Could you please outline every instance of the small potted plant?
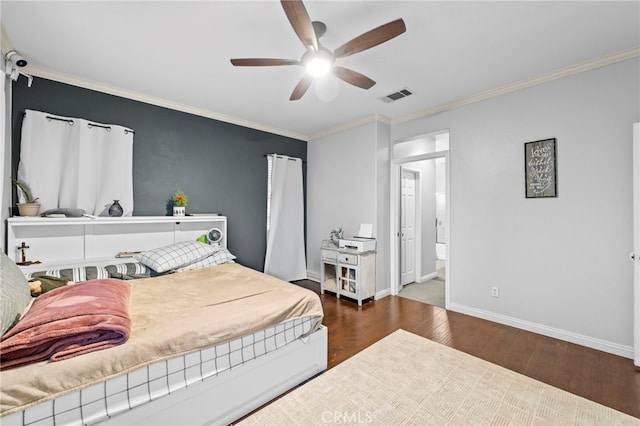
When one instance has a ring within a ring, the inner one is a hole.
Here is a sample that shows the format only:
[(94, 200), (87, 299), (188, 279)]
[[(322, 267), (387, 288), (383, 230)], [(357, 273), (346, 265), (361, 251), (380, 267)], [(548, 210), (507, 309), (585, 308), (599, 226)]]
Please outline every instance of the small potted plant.
[(12, 179), (17, 188), (24, 194), (25, 202), (20, 202), (16, 203), (20, 216), (29, 216), (33, 217), (38, 215), (41, 205), (37, 202), (39, 198), (33, 198), (30, 192), (24, 183), (16, 179)]
[(174, 193), (173, 198), (173, 216), (185, 216), (188, 199), (186, 195), (183, 191), (179, 190)]

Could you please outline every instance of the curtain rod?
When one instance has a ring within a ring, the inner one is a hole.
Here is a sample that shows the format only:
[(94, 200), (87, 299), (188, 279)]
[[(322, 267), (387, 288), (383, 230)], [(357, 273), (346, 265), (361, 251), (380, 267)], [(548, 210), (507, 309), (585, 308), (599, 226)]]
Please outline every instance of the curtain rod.
[[(66, 122), (70, 125), (74, 125), (75, 123), (73, 119), (65, 119), (47, 115), (46, 118), (48, 120), (53, 120)], [(87, 124), (89, 128), (96, 127), (102, 128), (108, 131), (111, 131), (111, 126), (109, 126), (93, 123), (89, 123)], [(132, 130), (128, 129), (124, 129), (125, 134), (131, 133), (134, 134), (136, 133)]]
[[(273, 157), (281, 158), (285, 158), (284, 156), (275, 154), (264, 154), (264, 157), (275, 156)], [(288, 160), (293, 161), (297, 161), (295, 160), (300, 158), (297, 158), (289, 157)], [(305, 162), (307, 161), (299, 159), (303, 162), (301, 163), (307, 163)]]

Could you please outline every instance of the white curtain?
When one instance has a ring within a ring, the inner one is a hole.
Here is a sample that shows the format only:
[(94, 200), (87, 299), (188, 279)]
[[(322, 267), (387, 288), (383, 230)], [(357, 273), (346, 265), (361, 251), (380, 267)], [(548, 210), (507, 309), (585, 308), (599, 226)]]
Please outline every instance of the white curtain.
[(306, 278), (306, 264), (304, 240), (304, 216), (302, 170), (302, 159), (278, 155), (271, 155), (267, 157), (271, 163), (269, 180), (270, 194), (268, 201), (267, 245), (264, 272), (286, 281), (292, 281)]
[[(6, 117), (10, 110), (6, 108), (10, 96), (11, 84), (9, 84), (7, 78), (1, 78), (0, 85), (0, 142), (0, 171), (0, 176), (2, 176), (2, 183), (0, 183), (0, 220), (3, 224), (8, 216), (10, 203), (11, 183), (9, 179), (5, 179), (5, 173), (5, 169), (10, 170), (11, 146), (10, 118)], [(5, 241), (5, 226), (0, 227), (0, 241)], [(5, 64), (4, 55), (0, 55), (0, 69), (5, 69)]]
[[(101, 124), (78, 118), (63, 117), (37, 111), (27, 110), (22, 125), (20, 156), (17, 178), (26, 184), (30, 190), (32, 197), (38, 197), (41, 204), (41, 212), (56, 208), (77, 208), (85, 210), (88, 214), (104, 216), (108, 215), (108, 208), (117, 199), (124, 210), (124, 216), (131, 216), (133, 211), (133, 180), (132, 176), (133, 146), (133, 131), (122, 126)], [(21, 191), (17, 193), (22, 197)]]

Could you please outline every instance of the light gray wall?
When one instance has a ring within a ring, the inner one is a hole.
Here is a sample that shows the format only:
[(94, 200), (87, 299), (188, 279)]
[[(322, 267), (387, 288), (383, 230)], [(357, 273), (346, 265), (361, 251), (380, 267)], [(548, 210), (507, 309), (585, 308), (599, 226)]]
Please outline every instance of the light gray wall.
[(348, 130), (308, 142), (307, 187), (307, 267), (310, 278), (320, 278), (320, 249), (322, 240), (329, 239), (331, 230), (342, 226), (345, 238), (357, 235), (361, 223), (372, 223), (377, 244), (376, 263), (376, 291), (388, 292), (389, 286), (389, 187), (390, 125), (374, 121)]
[(436, 142), (435, 135), (421, 135), (421, 136), (407, 140), (398, 141), (394, 141), (393, 145), (393, 158), (397, 159), (410, 157), (425, 154), (436, 152)]
[(376, 172), (377, 180), (377, 194), (376, 205), (377, 209), (376, 224), (377, 231), (375, 236), (377, 240), (376, 267), (377, 292), (384, 292), (388, 291), (388, 284), (390, 279), (389, 260), (389, 241), (390, 233), (389, 229), (390, 219), (390, 170), (389, 163), (391, 144), (391, 130), (388, 124), (376, 122), (377, 158)]
[[(632, 123), (640, 119), (640, 60), (636, 58), (392, 127), (392, 140), (400, 140), (446, 128), (450, 129), (450, 179), (451, 199), (450, 284), (452, 309), (485, 317), (627, 355), (632, 348), (633, 290), (632, 265), (627, 258), (632, 246)], [(524, 142), (557, 137), (558, 198), (526, 199), (524, 192)], [(490, 286), (500, 287), (500, 298), (490, 297)]]

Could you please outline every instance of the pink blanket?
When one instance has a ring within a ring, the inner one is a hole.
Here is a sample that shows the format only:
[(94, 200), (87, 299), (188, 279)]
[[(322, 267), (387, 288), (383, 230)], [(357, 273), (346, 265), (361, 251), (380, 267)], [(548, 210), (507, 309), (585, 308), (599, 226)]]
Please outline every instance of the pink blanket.
[(0, 339), (0, 370), (42, 360), (58, 361), (99, 350), (122, 344), (129, 338), (131, 322), (128, 312), (130, 285), (124, 281), (113, 279), (99, 279), (55, 289), (37, 298), (25, 316)]

